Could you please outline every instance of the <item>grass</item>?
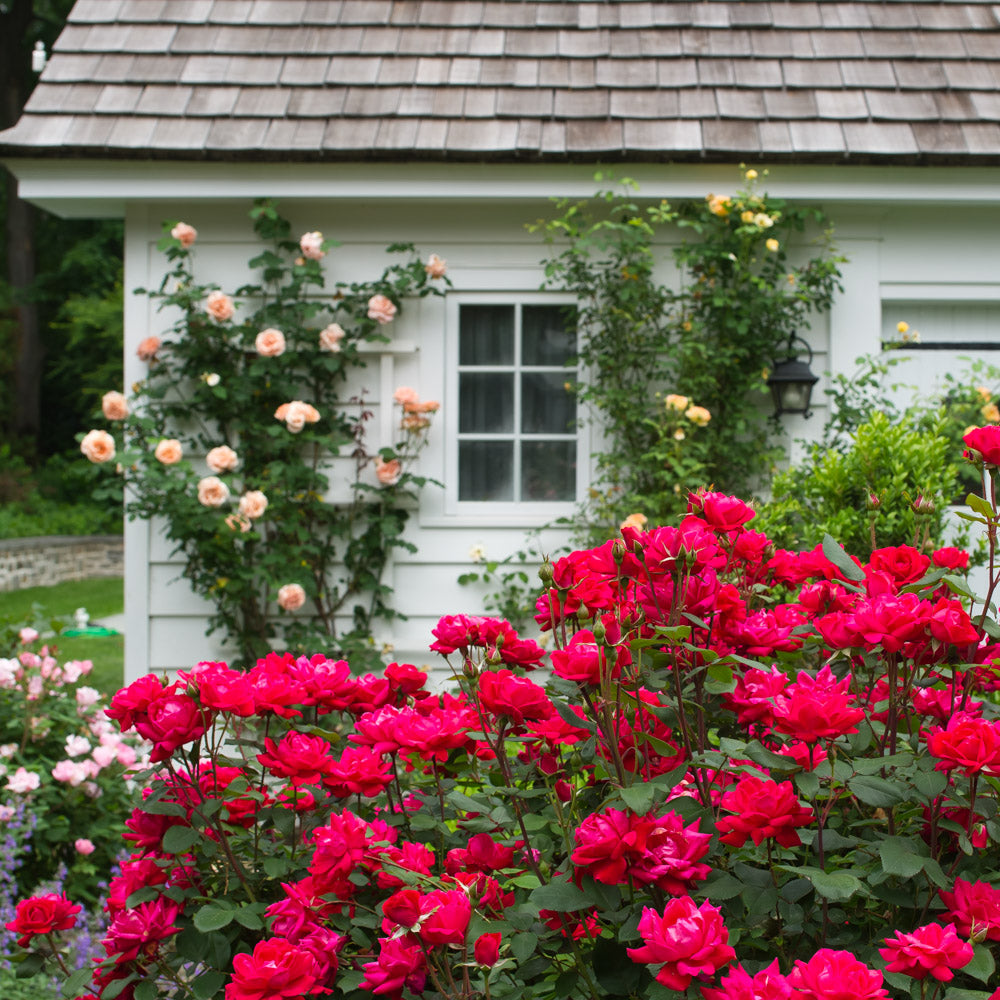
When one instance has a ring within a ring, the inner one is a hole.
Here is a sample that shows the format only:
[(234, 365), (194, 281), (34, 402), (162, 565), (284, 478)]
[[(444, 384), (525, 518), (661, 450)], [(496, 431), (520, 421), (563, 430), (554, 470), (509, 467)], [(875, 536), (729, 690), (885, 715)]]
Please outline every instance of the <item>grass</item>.
[[(92, 621), (99, 621), (102, 617), (121, 613), (124, 608), (123, 583), (122, 578), (95, 578), (82, 581), (69, 581), (47, 587), (35, 587), (0, 593), (0, 626), (9, 623), (27, 623), (39, 619), (49, 621), (54, 618), (64, 619), (71, 626), (74, 611), (81, 606), (86, 608)], [(56, 643), (60, 659), (90, 659), (94, 665), (94, 670), (86, 682), (109, 696), (119, 689), (123, 682), (124, 647), (122, 634), (105, 637), (60, 637)]]

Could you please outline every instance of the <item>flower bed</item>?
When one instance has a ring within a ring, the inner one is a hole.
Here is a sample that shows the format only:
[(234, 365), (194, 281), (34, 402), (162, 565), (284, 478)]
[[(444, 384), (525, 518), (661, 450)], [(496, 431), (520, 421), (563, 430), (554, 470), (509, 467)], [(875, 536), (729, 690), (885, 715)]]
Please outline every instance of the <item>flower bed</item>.
[[(755, 512), (736, 498), (701, 492), (678, 527), (623, 528), (620, 538), (561, 559), (544, 572), (536, 619), (558, 647), (549, 653), (499, 620), (458, 615), (441, 618), (432, 647), (454, 667), (456, 690), (432, 695), (422, 672), (404, 663), (358, 678), (344, 661), (270, 654), (245, 673), (206, 661), (172, 682), (150, 675), (117, 693), (107, 714), (150, 742), (153, 768), (124, 834), (131, 855), (111, 884), (107, 905), (110, 924), (98, 965), (67, 978), (66, 994), (144, 1000), (160, 996), (253, 1000), (310, 996), (667, 997), (828, 1000), (898, 996), (980, 1000), (990, 997), (1000, 925), (1000, 881), (996, 869), (1000, 664), (996, 623), (965, 590), (963, 551), (890, 547), (859, 561), (830, 540), (810, 552), (778, 551), (749, 526)], [(74, 915), (69, 898), (53, 893), (23, 901), (9, 926), (35, 954), (49, 954)], [(971, 519), (983, 522), (995, 551), (1000, 429), (966, 438), (986, 459), (986, 499), (973, 499)]]

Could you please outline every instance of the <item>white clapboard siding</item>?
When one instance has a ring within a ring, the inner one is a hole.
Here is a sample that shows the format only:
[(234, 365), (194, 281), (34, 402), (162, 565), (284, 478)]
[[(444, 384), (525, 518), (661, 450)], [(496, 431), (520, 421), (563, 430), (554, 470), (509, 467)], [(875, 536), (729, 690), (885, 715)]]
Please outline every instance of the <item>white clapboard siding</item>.
[[(899, 317), (917, 327), (957, 330), (978, 324), (983, 338), (997, 336), (993, 319), (1000, 295), (995, 269), (996, 229), (992, 215), (971, 204), (932, 210), (924, 204), (848, 205), (841, 200), (835, 214), (837, 245), (849, 259), (842, 266), (844, 288), (829, 316), (811, 317), (811, 328), (799, 331), (814, 350), (812, 369), (819, 376), (811, 418), (785, 417), (785, 439), (793, 461), (802, 446), (795, 442), (816, 438), (826, 418), (827, 371), (850, 374), (859, 355), (876, 351)], [(552, 214), (552, 206), (541, 200), (498, 204), (472, 199), (460, 203), (356, 202), (331, 200), (289, 201), (280, 207), (291, 218), (295, 234), (317, 229), (342, 242), (324, 261), (330, 293), (336, 281), (371, 280), (392, 259), (384, 250), (391, 241), (413, 239), (423, 260), (433, 251), (448, 259), (453, 296), (537, 296), (547, 249), (538, 236), (527, 233), (523, 224)], [(447, 505), (444, 490), (428, 484), (406, 528), (406, 538), (417, 546), (417, 553), (394, 552), (385, 578), (406, 621), (376, 624), (375, 642), (393, 646), (391, 657), (441, 670), (437, 657), (426, 650), (441, 615), (483, 611), (483, 588), (457, 584), (459, 574), (476, 571), (468, 556), (471, 546), (481, 546), (496, 560), (525, 547), (525, 532), (565, 512), (555, 504), (550, 514), (456, 512)], [(393, 341), (385, 350), (373, 347), (368, 366), (352, 376), (352, 391), (363, 389), (377, 415), (370, 425), (369, 448), (373, 451), (396, 440), (398, 411), (388, 404), (396, 385), (406, 385), (443, 404), (416, 472), (443, 481), (452, 442), (448, 438), (450, 367), (448, 325), (454, 313), (443, 299), (404, 302), (400, 316), (384, 330)], [(127, 655), (129, 677), (148, 668), (175, 669), (217, 654), (218, 641), (204, 638), (203, 604), (189, 594), (169, 545), (143, 524), (130, 524), (127, 535), (129, 576)], [(163, 258), (155, 249), (162, 219), (182, 219), (198, 227), (197, 272), (200, 280), (216, 282), (229, 291), (249, 280), (244, 263), (257, 250), (246, 215), (249, 204), (214, 203), (132, 204), (127, 221), (127, 287), (158, 285)], [(145, 368), (133, 357), (139, 339), (162, 328), (163, 320), (141, 297), (130, 297), (126, 306), (126, 384), (142, 377)], [(331, 499), (344, 498), (350, 463), (341, 458), (331, 464)], [(938, 372), (947, 352), (914, 352), (916, 364)], [(542, 551), (557, 553), (568, 541), (564, 528), (547, 532)], [(669, 247), (664, 245), (660, 273), (672, 282)], [(588, 430), (591, 452), (600, 445), (596, 430)], [(807, 238), (792, 256), (810, 255)], [(896, 317), (901, 307), (912, 310), (909, 316)]]

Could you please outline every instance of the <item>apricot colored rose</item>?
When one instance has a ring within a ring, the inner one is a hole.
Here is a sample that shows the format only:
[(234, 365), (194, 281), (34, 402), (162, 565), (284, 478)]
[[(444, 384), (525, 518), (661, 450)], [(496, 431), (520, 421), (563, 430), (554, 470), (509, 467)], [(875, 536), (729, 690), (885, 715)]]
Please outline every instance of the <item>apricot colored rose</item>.
[(157, 460), (166, 465), (172, 465), (178, 463), (183, 456), (183, 451), (181, 443), (176, 439), (163, 439), (157, 445), (154, 454)]
[(259, 332), (255, 340), (255, 348), (258, 354), (264, 357), (277, 357), (284, 353), (286, 346), (286, 341), (282, 331), (273, 328), (269, 328)]
[(105, 417), (109, 420), (122, 420), (129, 415), (129, 409), (127, 401), (125, 397), (122, 393), (115, 391), (111, 391), (104, 394), (102, 398), (102, 411)]
[(181, 243), (181, 246), (186, 249), (190, 248), (194, 243), (197, 237), (197, 230), (189, 224), (182, 222), (178, 222), (171, 230), (170, 235)]
[(279, 589), (277, 597), (277, 602), (282, 609), (288, 611), (296, 611), (304, 605), (306, 597), (305, 592), (302, 586), (296, 583), (291, 583), (283, 586)]
[(219, 473), (231, 471), (235, 469), (239, 461), (237, 453), (227, 445), (222, 445), (211, 449), (206, 456), (206, 463), (209, 469), (214, 473)]
[(224, 322), (232, 318), (234, 311), (234, 307), (232, 299), (228, 295), (218, 290), (210, 292), (206, 299), (205, 308), (211, 317), (218, 322)]
[(228, 486), (215, 476), (209, 476), (200, 480), (198, 484), (198, 500), (202, 505), (210, 507), (220, 507), (227, 501), (230, 492)]
[(112, 460), (115, 456), (115, 445), (114, 440), (108, 432), (101, 430), (92, 430), (83, 437), (80, 445), (81, 451), (91, 462), (100, 464)]

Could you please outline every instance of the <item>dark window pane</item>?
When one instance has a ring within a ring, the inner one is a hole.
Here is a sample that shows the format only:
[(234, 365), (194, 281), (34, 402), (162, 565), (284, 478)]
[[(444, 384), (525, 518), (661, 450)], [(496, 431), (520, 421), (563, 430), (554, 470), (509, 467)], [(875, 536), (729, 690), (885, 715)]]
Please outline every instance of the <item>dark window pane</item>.
[(505, 365), (514, 363), (514, 307), (505, 305), (462, 305), (460, 309), (460, 331), (459, 364), (464, 365)]
[(576, 499), (576, 458), (577, 446), (575, 441), (526, 441), (521, 444), (522, 471), (522, 500), (555, 501), (572, 501)]
[(459, 501), (513, 501), (513, 441), (462, 441), (459, 445)]
[(514, 430), (514, 375), (510, 373), (479, 373), (461, 372), (459, 378), (459, 429), (461, 433), (508, 433)]
[(536, 433), (562, 434), (573, 433), (576, 415), (575, 397), (565, 388), (568, 374), (553, 372), (540, 373), (533, 372), (522, 374), (522, 432), (527, 434)]
[(524, 306), (522, 310), (522, 364), (529, 366), (562, 366), (575, 356), (576, 344), (575, 333), (567, 328), (567, 310), (571, 307), (546, 305), (542, 306)]

